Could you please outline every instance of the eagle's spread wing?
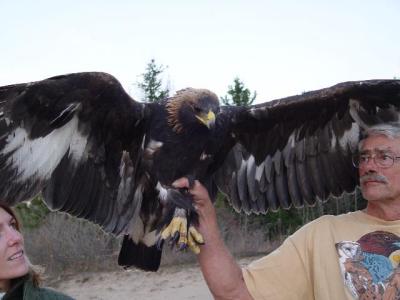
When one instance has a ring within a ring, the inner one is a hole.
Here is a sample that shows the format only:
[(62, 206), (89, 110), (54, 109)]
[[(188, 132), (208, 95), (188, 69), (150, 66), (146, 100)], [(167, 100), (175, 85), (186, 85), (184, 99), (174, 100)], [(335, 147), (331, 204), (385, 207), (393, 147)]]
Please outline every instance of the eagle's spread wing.
[(143, 137), (143, 125), (146, 112), (145, 106), (132, 100), (124, 91), (118, 81), (108, 74), (100, 73), (78, 73), (54, 77), (38, 82), (0, 87), (0, 173), (1, 177), (0, 198), (10, 204), (29, 199), (43, 190), (45, 200), (51, 208), (68, 212), (76, 216), (85, 218), (103, 226), (109, 232), (118, 233), (122, 231), (140, 206), (133, 197), (135, 182), (134, 176)]
[(189, 200), (168, 186), (176, 177), (193, 175), (207, 184), (212, 195), (214, 183), (229, 196), (234, 207), (238, 210), (258, 213), (273, 209), (314, 204), (317, 199), (325, 199), (330, 195), (339, 196), (345, 191), (353, 191), (357, 183), (357, 175), (351, 164), (351, 156), (356, 150), (361, 128), (381, 121), (399, 121), (400, 103), (400, 80), (382, 80), (344, 83), (325, 89), (249, 107), (218, 107), (217, 97), (209, 92), (189, 90), (159, 104), (140, 104), (129, 97), (115, 78), (105, 73), (77, 73), (51, 78), (38, 82), (0, 87), (0, 200), (12, 204), (29, 199), (42, 191), (46, 202), (50, 207), (93, 221), (112, 233), (126, 233), (119, 260), (122, 265), (134, 265), (147, 270), (158, 270), (161, 254), (156, 246), (159, 226), (172, 219), (178, 202), (171, 200), (179, 194), (179, 199)]
[(400, 114), (400, 80), (370, 80), (361, 82), (345, 82), (332, 87), (244, 108), (230, 107), (221, 107), (218, 127), (228, 132), (225, 142), (228, 147), (222, 148), (219, 159), (223, 159), (224, 155), (231, 145), (234, 145), (227, 156), (223, 165), (216, 172), (214, 178), (221, 190), (228, 194), (232, 205), (239, 211), (258, 213), (293, 206), (300, 207), (306, 204), (313, 205), (317, 199), (326, 200), (330, 195), (339, 196), (344, 192), (350, 192), (355, 189), (357, 182), (357, 173), (351, 163), (351, 156), (357, 149), (361, 128), (380, 122), (398, 122)]

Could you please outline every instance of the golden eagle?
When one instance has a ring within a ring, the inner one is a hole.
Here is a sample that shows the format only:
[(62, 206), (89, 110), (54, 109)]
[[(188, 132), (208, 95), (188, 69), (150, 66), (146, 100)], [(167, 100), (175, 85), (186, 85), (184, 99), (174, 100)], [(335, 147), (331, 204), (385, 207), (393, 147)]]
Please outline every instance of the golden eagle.
[(280, 208), (298, 207), (353, 191), (357, 184), (357, 173), (351, 163), (352, 154), (356, 152), (361, 128), (383, 121), (399, 121), (400, 105), (400, 80), (373, 80), (342, 83), (325, 89), (247, 107), (220, 106), (217, 96), (208, 90), (187, 88), (158, 103), (140, 103), (133, 100), (123, 89), (119, 82), (109, 74), (90, 72), (57, 76), (41, 81), (0, 87), (0, 199), (10, 205), (30, 199), (41, 192), (48, 207), (97, 223), (112, 234), (125, 234), (119, 257), (119, 265), (135, 266), (145, 270), (157, 270), (160, 264), (162, 241), (170, 238), (183, 249), (188, 245), (196, 251), (202, 240), (192, 225), (196, 223), (196, 214), (187, 193), (170, 187), (173, 181), (184, 176), (202, 181), (213, 197), (218, 189), (227, 194), (233, 207), (246, 213), (262, 213)]

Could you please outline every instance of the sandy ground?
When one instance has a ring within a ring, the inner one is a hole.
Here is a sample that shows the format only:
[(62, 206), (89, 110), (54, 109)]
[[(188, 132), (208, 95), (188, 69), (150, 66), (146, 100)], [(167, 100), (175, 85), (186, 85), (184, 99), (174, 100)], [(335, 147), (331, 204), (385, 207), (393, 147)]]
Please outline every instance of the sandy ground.
[[(105, 299), (110, 300), (141, 299), (152, 300), (181, 299), (204, 300), (213, 299), (206, 285), (199, 268), (195, 263), (190, 265), (168, 266), (163, 266), (157, 273), (144, 272), (136, 270), (107, 272), (85, 273), (78, 274), (64, 279), (54, 286), (58, 290), (63, 292), (79, 300), (87, 299), (92, 300)], [(239, 260), (240, 265), (244, 265), (250, 262), (254, 258), (246, 258)]]

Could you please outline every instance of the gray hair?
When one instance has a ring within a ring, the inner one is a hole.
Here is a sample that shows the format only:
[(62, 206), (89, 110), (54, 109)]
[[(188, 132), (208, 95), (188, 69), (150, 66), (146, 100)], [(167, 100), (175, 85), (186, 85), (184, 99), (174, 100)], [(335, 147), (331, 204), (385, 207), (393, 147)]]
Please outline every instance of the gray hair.
[(369, 137), (372, 136), (383, 135), (390, 139), (399, 138), (400, 138), (400, 122), (389, 122), (387, 123), (383, 123), (375, 125), (372, 126), (364, 129), (359, 143), (359, 151), (361, 148), (364, 140)]

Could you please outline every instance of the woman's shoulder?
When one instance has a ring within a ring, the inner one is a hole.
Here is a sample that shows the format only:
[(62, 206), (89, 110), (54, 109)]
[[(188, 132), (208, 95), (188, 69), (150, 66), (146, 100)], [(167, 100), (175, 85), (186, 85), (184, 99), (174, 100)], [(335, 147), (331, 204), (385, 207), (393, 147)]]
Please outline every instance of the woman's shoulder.
[(40, 298), (38, 299), (49, 300), (73, 300), (73, 298), (69, 296), (55, 290), (45, 287), (47, 288), (38, 288), (38, 295), (40, 295)]
[(73, 300), (73, 298), (62, 293), (51, 288), (45, 287), (35, 287), (31, 281), (27, 281), (25, 284), (24, 289), (24, 299), (29, 299), (29, 300), (33, 299), (52, 300)]

